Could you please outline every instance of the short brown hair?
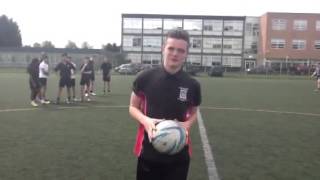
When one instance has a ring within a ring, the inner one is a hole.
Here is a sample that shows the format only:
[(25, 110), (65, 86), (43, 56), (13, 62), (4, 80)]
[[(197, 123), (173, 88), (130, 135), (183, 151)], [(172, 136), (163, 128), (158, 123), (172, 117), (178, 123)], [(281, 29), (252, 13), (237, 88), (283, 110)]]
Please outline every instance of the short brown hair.
[(188, 32), (182, 29), (173, 29), (171, 30), (170, 30), (167, 32), (166, 39), (170, 38), (179, 39), (183, 40), (187, 42), (188, 46), (190, 45), (189, 34)]

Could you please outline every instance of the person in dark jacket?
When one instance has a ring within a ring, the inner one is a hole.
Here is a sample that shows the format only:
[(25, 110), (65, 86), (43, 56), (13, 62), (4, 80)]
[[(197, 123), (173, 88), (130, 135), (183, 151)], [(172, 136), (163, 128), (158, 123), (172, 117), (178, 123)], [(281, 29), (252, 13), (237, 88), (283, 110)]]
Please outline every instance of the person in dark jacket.
[(36, 102), (36, 97), (39, 95), (40, 91), (39, 73), (39, 59), (37, 58), (33, 58), (31, 62), (28, 66), (27, 71), (29, 75), (29, 84), (31, 92), (30, 98), (31, 100), (31, 105), (35, 107), (39, 106), (38, 105)]

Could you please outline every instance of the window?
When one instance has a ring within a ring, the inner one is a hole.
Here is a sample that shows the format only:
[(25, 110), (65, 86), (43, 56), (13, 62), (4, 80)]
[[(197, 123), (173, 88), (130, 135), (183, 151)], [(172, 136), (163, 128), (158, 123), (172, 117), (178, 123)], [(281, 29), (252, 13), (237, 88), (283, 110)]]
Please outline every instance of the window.
[(320, 20), (319, 20), (317, 21), (316, 22), (316, 31), (320, 31)]
[(161, 54), (143, 54), (142, 61), (143, 64), (149, 64), (156, 65), (160, 64)]
[(142, 45), (142, 41), (141, 37), (135, 37), (134, 36), (132, 45), (133, 47), (140, 46)]
[(144, 31), (145, 35), (146, 33), (153, 34), (161, 34), (162, 30), (162, 21), (161, 19), (157, 19), (145, 18), (144, 21), (143, 25), (144, 27)]
[(137, 54), (130, 53), (126, 55), (128, 56), (127, 57), (126, 60), (133, 63), (141, 63), (141, 54)]
[(210, 53), (221, 53), (222, 43), (222, 39), (220, 38), (204, 38), (203, 41), (203, 52)]
[(320, 40), (315, 40), (315, 44), (314, 45), (315, 49), (320, 49)]
[(284, 48), (286, 43), (284, 39), (271, 39), (271, 48), (277, 49), (281, 48)]
[(240, 54), (242, 51), (242, 39), (236, 38), (225, 38), (223, 41), (223, 53)]
[(224, 35), (229, 35), (238, 36), (242, 35), (243, 27), (243, 21), (236, 21), (228, 20), (224, 22)]
[(142, 31), (142, 19), (140, 18), (124, 18), (123, 21), (123, 25), (124, 33), (141, 33)]
[(201, 52), (202, 43), (202, 39), (200, 38), (195, 37), (191, 37), (190, 40), (190, 49), (189, 47), (190, 52)]
[(214, 56), (208, 55), (204, 55), (203, 57), (202, 66), (211, 66), (213, 64), (221, 64), (221, 56), (212, 55)]
[(125, 35), (124, 37), (123, 35), (123, 50), (128, 51), (141, 51), (142, 41), (142, 40), (141, 36), (129, 36)]
[(165, 34), (168, 30), (175, 29), (182, 29), (182, 20), (180, 19), (164, 19), (164, 28), (165, 32), (164, 32)]
[(299, 31), (303, 31), (307, 30), (307, 20), (294, 20), (293, 27), (293, 29)]
[(190, 35), (200, 35), (202, 32), (202, 20), (190, 19), (185, 19), (184, 22), (184, 29), (188, 31)]
[(189, 55), (187, 58), (187, 62), (193, 65), (201, 65), (201, 56), (199, 55)]
[(204, 20), (204, 35), (222, 35), (223, 23), (223, 21), (221, 20)]
[(161, 36), (144, 36), (143, 38), (143, 42), (144, 50), (147, 51), (161, 51)]
[(192, 48), (201, 48), (201, 39), (196, 39), (196, 38), (192, 40), (191, 45)]
[(223, 66), (234, 67), (241, 67), (241, 57), (237, 56), (223, 56), (223, 58), (222, 62)]
[(305, 49), (306, 45), (306, 40), (292, 40), (292, 48), (294, 49), (301, 50)]
[(272, 22), (272, 30), (286, 30), (287, 22), (287, 20), (283, 19), (273, 19)]

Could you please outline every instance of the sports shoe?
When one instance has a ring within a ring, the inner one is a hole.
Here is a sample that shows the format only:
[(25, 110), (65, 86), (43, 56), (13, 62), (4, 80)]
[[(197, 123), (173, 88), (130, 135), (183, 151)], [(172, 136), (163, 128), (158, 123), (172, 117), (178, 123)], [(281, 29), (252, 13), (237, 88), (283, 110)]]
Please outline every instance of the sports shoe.
[(80, 99), (74, 98), (73, 97), (73, 101), (76, 102), (80, 101)]
[(90, 92), (91, 95), (96, 96), (96, 93), (92, 92)]
[(31, 100), (31, 105), (35, 107), (36, 107), (40, 106), (33, 100), (32, 102)]
[(42, 99), (40, 100), (41, 104), (50, 104), (50, 102), (51, 101)]
[(87, 98), (87, 101), (90, 102), (92, 100), (89, 98)]
[(72, 102), (68, 100), (70, 99), (66, 99), (65, 103), (66, 101), (66, 104), (70, 104)]
[(88, 97), (88, 93), (85, 93), (85, 97)]

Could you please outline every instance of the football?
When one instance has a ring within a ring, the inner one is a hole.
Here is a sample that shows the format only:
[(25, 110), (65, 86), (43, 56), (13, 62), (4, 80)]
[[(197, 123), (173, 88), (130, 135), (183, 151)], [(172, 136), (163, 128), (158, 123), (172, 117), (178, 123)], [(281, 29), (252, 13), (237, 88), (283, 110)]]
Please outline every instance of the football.
[(173, 155), (179, 152), (183, 149), (186, 144), (187, 137), (186, 136), (186, 132), (184, 128), (179, 125), (177, 121), (171, 120), (164, 120), (156, 125), (156, 129), (152, 143), (153, 147), (159, 152), (165, 154)]

